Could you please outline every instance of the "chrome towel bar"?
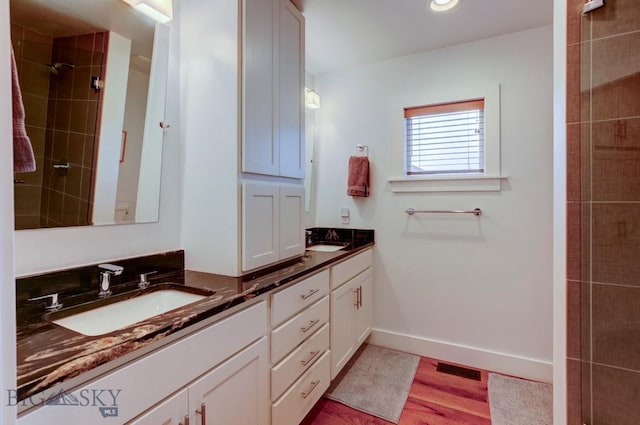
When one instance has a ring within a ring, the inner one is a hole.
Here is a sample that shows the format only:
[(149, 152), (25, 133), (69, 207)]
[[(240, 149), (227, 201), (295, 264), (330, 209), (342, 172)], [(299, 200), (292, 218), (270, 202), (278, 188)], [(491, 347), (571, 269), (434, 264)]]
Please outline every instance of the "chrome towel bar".
[(408, 215), (412, 215), (418, 213), (422, 213), (445, 214), (449, 213), (458, 214), (472, 214), (476, 216), (480, 216), (482, 214), (482, 210), (480, 208), (476, 208), (473, 210), (417, 210), (409, 206), (405, 211)]

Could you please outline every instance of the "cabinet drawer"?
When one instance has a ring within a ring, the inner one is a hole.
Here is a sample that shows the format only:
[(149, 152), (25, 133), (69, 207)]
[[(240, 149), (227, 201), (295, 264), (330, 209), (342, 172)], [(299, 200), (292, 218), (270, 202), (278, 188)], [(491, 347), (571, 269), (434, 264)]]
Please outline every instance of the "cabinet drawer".
[(273, 326), (276, 326), (303, 309), (319, 300), (329, 292), (329, 270), (324, 271), (297, 283), (286, 289), (276, 293), (272, 297), (272, 301), (271, 322)]
[(324, 298), (272, 331), (271, 348), (271, 360), (273, 365), (279, 361), (293, 349), (312, 335), (320, 328), (329, 321), (329, 297), (325, 296)]
[(329, 386), (330, 380), (330, 371), (329, 352), (325, 352), (321, 358), (278, 400), (272, 405), (272, 424), (276, 425), (297, 425), (312, 408)]
[(272, 368), (271, 377), (271, 394), (272, 400), (277, 399), (303, 372), (311, 367), (317, 359), (321, 357), (323, 352), (329, 349), (330, 333), (330, 329), (329, 324), (324, 324), (322, 328), (285, 358), (277, 365)]
[(347, 281), (372, 265), (372, 250), (369, 249), (343, 262), (338, 264), (331, 269), (331, 289), (335, 289)]

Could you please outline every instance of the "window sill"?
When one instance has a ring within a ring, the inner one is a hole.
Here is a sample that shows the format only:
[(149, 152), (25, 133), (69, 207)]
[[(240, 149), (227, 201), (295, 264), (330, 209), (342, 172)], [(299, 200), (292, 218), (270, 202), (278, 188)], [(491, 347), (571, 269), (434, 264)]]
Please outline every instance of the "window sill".
[(499, 192), (501, 189), (501, 180), (509, 178), (506, 176), (493, 176), (479, 175), (477, 176), (451, 176), (409, 177), (391, 177), (387, 179), (391, 187), (391, 191), (395, 193), (444, 192)]

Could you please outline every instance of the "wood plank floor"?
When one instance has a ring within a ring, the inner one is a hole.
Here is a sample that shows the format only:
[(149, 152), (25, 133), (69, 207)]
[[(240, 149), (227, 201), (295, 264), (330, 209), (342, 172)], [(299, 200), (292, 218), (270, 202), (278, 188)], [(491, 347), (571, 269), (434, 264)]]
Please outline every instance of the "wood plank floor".
[[(422, 357), (420, 361), (410, 392), (408, 399), (399, 421), (399, 425), (491, 425), (488, 402), (487, 381), (488, 373), (481, 370), (481, 381), (473, 380), (436, 371), (437, 360)], [(393, 425), (392, 423), (353, 409), (337, 402), (322, 398), (314, 407), (303, 421), (301, 425)]]

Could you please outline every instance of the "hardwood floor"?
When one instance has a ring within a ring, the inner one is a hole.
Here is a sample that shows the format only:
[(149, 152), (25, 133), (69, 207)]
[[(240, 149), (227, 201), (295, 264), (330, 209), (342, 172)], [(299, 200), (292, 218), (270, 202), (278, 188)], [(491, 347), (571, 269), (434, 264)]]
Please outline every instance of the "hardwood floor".
[[(481, 382), (436, 371), (437, 360), (426, 358), (421, 358), (410, 392), (408, 399), (400, 418), (399, 425), (491, 425), (488, 401), (487, 382), (488, 372), (481, 370)], [(356, 410), (337, 402), (322, 398), (305, 418), (301, 425), (393, 425), (392, 423)]]

